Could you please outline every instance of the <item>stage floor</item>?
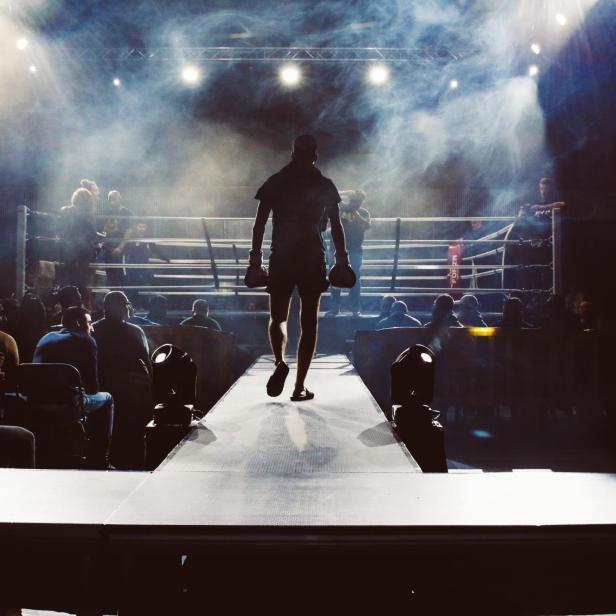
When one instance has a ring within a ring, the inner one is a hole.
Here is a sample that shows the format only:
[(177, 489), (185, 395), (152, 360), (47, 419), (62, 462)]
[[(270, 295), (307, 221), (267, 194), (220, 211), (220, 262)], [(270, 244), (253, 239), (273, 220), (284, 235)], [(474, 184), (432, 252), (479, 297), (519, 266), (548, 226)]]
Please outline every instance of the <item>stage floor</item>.
[(319, 473), (399, 473), (420, 472), (419, 467), (399, 440), (368, 390), (346, 357), (338, 355), (316, 357), (308, 374), (307, 387), (316, 394), (313, 400), (302, 402), (290, 402), (295, 376), (295, 362), (290, 363), (291, 369), (281, 396), (274, 398), (266, 396), (265, 385), (274, 368), (273, 358), (265, 356), (258, 359), (207, 415), (196, 430), (176, 448), (158, 470), (166, 472), (177, 471), (229, 472), (250, 475), (284, 476), (290, 480), (306, 474)]
[[(616, 603), (605, 562), (616, 550), (616, 475), (541, 472), (424, 474), (400, 442), (369, 392), (345, 356), (318, 356), (307, 382), (316, 399), (298, 404), (289, 400), (294, 378), (293, 366), (283, 396), (268, 399), (264, 388), (273, 366), (271, 358), (260, 358), (154, 473), (0, 470), (0, 548), (22, 567), (0, 583), (0, 594), (13, 597), (13, 604), (63, 607), (67, 600), (139, 606), (144, 614), (164, 600), (202, 606), (206, 590), (207, 601), (287, 604), (309, 586), (313, 599), (339, 602), (392, 599), (406, 605), (412, 592), (431, 606), (435, 598), (460, 604), (475, 605), (478, 598), (500, 607), (505, 592), (520, 597), (517, 588), (530, 589), (528, 604), (548, 614), (554, 597), (559, 598), (558, 606), (611, 606)], [(49, 573), (59, 554), (80, 571), (87, 562), (97, 563), (76, 592), (72, 577), (59, 567), (57, 577)], [(48, 585), (30, 585), (32, 562), (39, 562)], [(453, 569), (456, 576), (435, 575)]]

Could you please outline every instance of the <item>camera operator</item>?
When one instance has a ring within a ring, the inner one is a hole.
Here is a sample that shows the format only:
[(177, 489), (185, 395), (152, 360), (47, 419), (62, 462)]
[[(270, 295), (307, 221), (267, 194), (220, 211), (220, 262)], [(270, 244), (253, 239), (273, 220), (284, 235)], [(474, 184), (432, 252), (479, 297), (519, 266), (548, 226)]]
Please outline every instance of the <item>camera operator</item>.
[[(344, 231), (350, 264), (357, 277), (357, 281), (354, 287), (349, 290), (349, 307), (354, 316), (359, 316), (361, 312), (361, 269), (363, 261), (363, 245), (365, 232), (371, 227), (369, 211), (361, 207), (366, 198), (366, 193), (361, 190), (348, 190), (339, 192), (343, 200), (340, 206), (340, 217)], [(331, 306), (325, 316), (332, 317), (339, 314), (341, 305), (341, 292), (339, 288), (331, 287)]]

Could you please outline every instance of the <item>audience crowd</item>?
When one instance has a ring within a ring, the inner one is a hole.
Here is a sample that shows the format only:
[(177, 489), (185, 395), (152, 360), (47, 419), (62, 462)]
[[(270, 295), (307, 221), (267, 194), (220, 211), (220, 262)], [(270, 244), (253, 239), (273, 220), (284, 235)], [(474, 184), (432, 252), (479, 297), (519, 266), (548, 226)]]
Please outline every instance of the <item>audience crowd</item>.
[[(209, 315), (209, 303), (201, 299), (194, 301), (190, 315), (182, 319), (175, 310), (170, 315), (168, 298), (161, 295), (151, 295), (146, 315), (136, 315), (128, 297), (121, 291), (107, 292), (101, 305), (95, 304), (90, 311), (78, 287), (68, 285), (41, 298), (29, 292), (20, 303), (11, 297), (0, 301), (0, 393), (13, 391), (20, 363), (66, 363), (78, 369), (83, 387), (82, 420), (87, 439), (85, 465), (89, 468), (141, 469), (145, 465), (145, 428), (153, 413), (151, 350), (141, 325), (174, 325), (202, 327), (222, 332), (220, 323)], [(530, 311), (518, 297), (505, 297), (501, 314), (481, 314), (481, 298), (469, 293), (455, 301), (451, 295), (439, 295), (434, 301), (430, 317), (426, 319), (424, 313), (411, 314), (407, 304), (391, 295), (383, 296), (379, 314), (373, 321), (375, 330), (406, 327), (425, 328), (427, 339), (441, 341), (449, 328), (494, 326), (508, 331), (535, 327), (556, 335), (597, 328), (600, 323), (590, 302), (582, 293), (566, 297), (552, 296), (538, 308), (535, 304)], [(2, 405), (0, 407), (0, 434), (4, 442), (29, 442), (31, 435), (21, 428), (3, 426)], [(4, 444), (5, 453), (11, 446)]]
[[(151, 297), (146, 318), (135, 315), (128, 297), (122, 291), (111, 291), (104, 296), (102, 307), (86, 308), (80, 290), (74, 286), (66, 286), (42, 299), (33, 294), (27, 294), (20, 303), (11, 297), (0, 301), (0, 393), (3, 397), (0, 406), (0, 447), (5, 452), (0, 457), (2, 467), (5, 453), (23, 443), (28, 446), (33, 436), (22, 428), (5, 425), (4, 417), (9, 395), (18, 383), (18, 368), (20, 364), (68, 364), (78, 369), (83, 389), (81, 394), (82, 422), (86, 437), (85, 467), (96, 469), (118, 468), (125, 469), (143, 469), (145, 462), (145, 427), (153, 416), (152, 371), (148, 341), (140, 325), (178, 324), (179, 319), (170, 319), (167, 314), (167, 298), (159, 295)], [(206, 300), (196, 300), (193, 305), (191, 315), (178, 325), (222, 330), (220, 324), (209, 316), (209, 306)], [(19, 453), (9, 455), (12, 460), (19, 459)]]

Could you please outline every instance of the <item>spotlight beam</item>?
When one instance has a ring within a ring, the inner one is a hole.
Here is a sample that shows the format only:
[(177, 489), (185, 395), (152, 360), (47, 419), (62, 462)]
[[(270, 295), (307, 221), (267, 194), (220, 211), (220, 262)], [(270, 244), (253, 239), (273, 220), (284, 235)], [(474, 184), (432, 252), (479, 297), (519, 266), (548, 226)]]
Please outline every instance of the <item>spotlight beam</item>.
[(386, 83), (389, 79), (390, 74), (387, 66), (382, 64), (378, 64), (371, 67), (368, 72), (368, 79), (372, 84), (377, 85), (382, 85)]
[(279, 76), (280, 80), (285, 86), (292, 87), (298, 85), (301, 79), (301, 72), (298, 66), (294, 64), (288, 64), (282, 66), (279, 71)]
[(201, 79), (201, 71), (197, 66), (193, 65), (187, 65), (182, 68), (181, 75), (182, 79), (186, 84), (195, 86)]

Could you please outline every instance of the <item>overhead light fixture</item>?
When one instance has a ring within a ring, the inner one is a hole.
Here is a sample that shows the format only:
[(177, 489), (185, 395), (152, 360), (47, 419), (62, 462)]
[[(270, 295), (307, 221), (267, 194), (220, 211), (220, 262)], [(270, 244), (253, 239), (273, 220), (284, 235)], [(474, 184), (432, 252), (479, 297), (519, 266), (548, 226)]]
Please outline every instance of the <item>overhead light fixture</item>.
[(279, 72), (279, 77), (282, 83), (287, 86), (292, 87), (298, 85), (301, 79), (301, 72), (299, 68), (294, 64), (289, 64), (282, 66)]
[(192, 65), (187, 65), (182, 68), (181, 76), (184, 82), (189, 85), (196, 85), (200, 81), (201, 77), (201, 73), (200, 69), (196, 66)]
[(390, 74), (389, 68), (387, 66), (380, 64), (371, 67), (368, 72), (368, 78), (371, 83), (375, 85), (383, 85), (389, 80)]
[(558, 13), (555, 15), (555, 19), (557, 23), (557, 24), (563, 27), (568, 23), (568, 20), (566, 16), (562, 13)]

